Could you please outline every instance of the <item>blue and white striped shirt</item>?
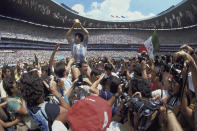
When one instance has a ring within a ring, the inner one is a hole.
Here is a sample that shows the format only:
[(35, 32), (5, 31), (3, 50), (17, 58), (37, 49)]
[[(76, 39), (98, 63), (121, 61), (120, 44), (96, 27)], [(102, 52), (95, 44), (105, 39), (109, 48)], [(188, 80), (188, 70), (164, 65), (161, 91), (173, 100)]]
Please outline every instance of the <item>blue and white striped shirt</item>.
[(60, 78), (63, 82), (64, 80), (64, 85), (66, 89), (66, 92), (68, 92), (72, 86), (72, 83), (70, 79), (66, 78)]
[(76, 62), (80, 62), (85, 60), (87, 52), (87, 42), (83, 41), (85, 42), (82, 42), (79, 44), (74, 43), (74, 40), (72, 43), (72, 56), (75, 60)]

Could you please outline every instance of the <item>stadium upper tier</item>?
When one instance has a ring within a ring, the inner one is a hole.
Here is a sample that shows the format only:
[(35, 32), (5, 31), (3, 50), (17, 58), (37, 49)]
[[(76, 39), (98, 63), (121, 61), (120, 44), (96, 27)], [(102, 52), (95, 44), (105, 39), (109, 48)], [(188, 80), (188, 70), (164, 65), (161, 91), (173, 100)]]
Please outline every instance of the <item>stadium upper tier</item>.
[[(7, 39), (12, 39), (25, 40), (49, 43), (56, 43), (67, 44), (67, 40), (65, 39), (65, 35), (68, 30), (69, 29), (62, 29), (46, 27), (35, 25), (34, 25), (27, 23), (6, 18), (0, 18), (0, 31), (2, 39), (2, 40)], [(89, 39), (89, 44), (138, 44), (138, 45), (143, 43), (151, 36), (153, 32), (152, 30), (148, 30), (126, 29), (89, 29), (90, 38)], [(174, 44), (197, 43), (197, 36), (196, 38), (197, 31), (197, 27), (193, 27), (193, 28), (174, 30), (158, 30), (157, 33), (159, 37), (160, 44), (163, 45), (170, 44)], [(73, 30), (77, 32), (81, 30)]]
[(74, 19), (80, 19), (81, 23), (87, 28), (124, 28), (147, 29), (175, 29), (195, 25), (197, 24), (197, 0), (184, 0), (176, 6), (173, 6), (167, 10), (162, 12), (154, 17), (148, 19), (135, 21), (118, 22), (108, 21), (104, 21), (92, 19), (81, 16), (76, 12), (70, 9), (66, 8), (62, 5), (57, 3), (52, 0), (0, 0), (0, 14), (3, 15), (21, 19), (48, 26), (60, 27), (62, 28), (67, 27), (71, 27)]
[[(68, 29), (61, 29), (57, 28), (45, 27), (38, 25), (31, 24), (26, 22), (15, 20), (5, 17), (4, 18), (0, 17), (0, 49), (27, 49), (53, 50), (56, 43), (61, 43), (61, 50), (70, 50), (70, 45), (68, 45), (66, 38), (65, 40), (65, 35)], [(148, 30), (126, 29), (88, 29), (90, 35), (89, 39), (88, 50), (105, 50), (128, 51), (136, 51), (140, 48), (138, 47), (151, 36), (153, 32), (152, 30)], [(197, 27), (191, 27), (193, 28), (188, 28), (176, 30), (158, 30), (157, 32), (161, 46), (160, 51), (163, 52), (168, 52), (177, 51), (178, 47), (183, 44), (188, 44), (195, 48), (197, 47), (197, 36), (196, 38), (197, 31)], [(74, 30), (73, 34), (77, 32), (81, 30)]]

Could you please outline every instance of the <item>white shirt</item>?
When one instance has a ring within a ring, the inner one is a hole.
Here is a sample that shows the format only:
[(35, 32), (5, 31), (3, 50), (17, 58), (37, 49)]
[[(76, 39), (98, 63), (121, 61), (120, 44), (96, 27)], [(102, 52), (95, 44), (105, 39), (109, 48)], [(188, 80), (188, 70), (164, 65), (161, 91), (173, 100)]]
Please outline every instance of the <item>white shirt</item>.
[(168, 91), (166, 90), (162, 90), (161, 92), (161, 89), (156, 90), (151, 92), (152, 97), (156, 97), (154, 96), (158, 95), (162, 96), (162, 100), (169, 96)]
[(7, 97), (7, 93), (5, 91), (3, 87), (3, 81), (1, 79), (0, 84), (0, 93), (1, 97), (0, 95), (1, 98), (6, 97)]
[(190, 90), (195, 93), (194, 87), (192, 79), (192, 74), (191, 71), (188, 75), (188, 79), (189, 87)]

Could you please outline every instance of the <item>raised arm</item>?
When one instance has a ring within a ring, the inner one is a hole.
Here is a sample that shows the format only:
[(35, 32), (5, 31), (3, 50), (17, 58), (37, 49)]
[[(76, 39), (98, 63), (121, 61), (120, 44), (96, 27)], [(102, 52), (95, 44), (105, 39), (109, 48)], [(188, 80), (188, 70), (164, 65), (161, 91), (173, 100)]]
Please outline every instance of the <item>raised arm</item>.
[(17, 124), (22, 120), (20, 119), (22, 118), (18, 117), (16, 119), (10, 122), (5, 122), (1, 120), (0, 121), (0, 125), (1, 125), (5, 128), (12, 127), (10, 126), (15, 126)]
[(57, 88), (57, 86), (56, 82), (52, 81), (50, 83), (50, 87), (49, 88), (54, 96), (59, 100), (60, 104), (60, 107), (61, 105), (64, 109), (68, 110), (70, 107), (64, 99), (64, 97), (63, 99), (57, 90), (56, 86)]
[(197, 62), (197, 57), (195, 53), (194, 54), (194, 49), (190, 47), (190, 46), (185, 44), (185, 45), (182, 46), (178, 49), (181, 50), (188, 52), (187, 53), (191, 55), (195, 62)]
[(108, 63), (112, 65), (113, 71), (115, 71), (115, 65), (112, 63), (110, 58), (107, 58)]
[(144, 60), (143, 59), (141, 63), (142, 65), (142, 69), (143, 67), (142, 72), (142, 77), (146, 79), (149, 77), (147, 77), (146, 66), (146, 61)]
[(72, 64), (74, 64), (75, 60), (73, 57), (72, 59), (70, 59), (66, 67), (65, 66), (66, 70), (66, 74), (68, 75), (70, 71)]
[(81, 24), (80, 22), (80, 27), (84, 33), (85, 35), (85, 39), (83, 40), (87, 42), (85, 43), (88, 43), (89, 35), (89, 34), (88, 30), (84, 28)]
[(114, 94), (114, 96), (109, 99), (108, 102), (110, 105), (110, 106), (114, 106), (113, 105), (118, 97), (122, 94), (122, 85), (123, 84), (119, 85), (118, 90), (118, 92)]
[[(175, 61), (178, 57), (184, 57), (185, 62), (188, 62), (189, 63), (189, 67), (192, 74), (192, 79), (195, 91), (195, 95), (196, 93), (197, 94), (197, 80), (196, 82), (197, 74), (197, 66), (193, 58), (191, 57), (193, 56), (191, 56), (187, 53), (183, 51), (181, 51), (174, 54)], [(196, 95), (196, 99), (197, 99), (197, 95)]]
[(95, 94), (99, 95), (99, 90), (97, 88), (104, 76), (105, 75), (101, 75), (99, 79), (94, 82), (89, 90), (91, 90), (89, 91)]
[(18, 113), (22, 115), (27, 115), (28, 113), (26, 107), (25, 102), (22, 98), (22, 105), (18, 107), (17, 112)]
[(74, 28), (75, 24), (72, 24), (74, 25), (70, 28), (66, 34), (66, 38), (69, 44), (72, 43), (71, 38), (71, 34)]
[(51, 66), (52, 67), (55, 54), (59, 49), (60, 48), (60, 44), (56, 44), (56, 45), (52, 53), (49, 61), (49, 66), (51, 70)]
[(175, 115), (171, 110), (168, 110), (167, 113), (168, 128), (168, 131), (183, 131), (183, 130)]

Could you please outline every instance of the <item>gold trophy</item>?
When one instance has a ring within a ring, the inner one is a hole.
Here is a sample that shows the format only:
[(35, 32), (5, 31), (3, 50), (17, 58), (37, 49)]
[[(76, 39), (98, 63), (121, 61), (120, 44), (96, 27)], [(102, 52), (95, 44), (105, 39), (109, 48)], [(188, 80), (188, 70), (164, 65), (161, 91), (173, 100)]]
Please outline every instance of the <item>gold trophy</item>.
[(75, 27), (80, 27), (80, 23), (79, 19), (75, 19), (74, 22)]

